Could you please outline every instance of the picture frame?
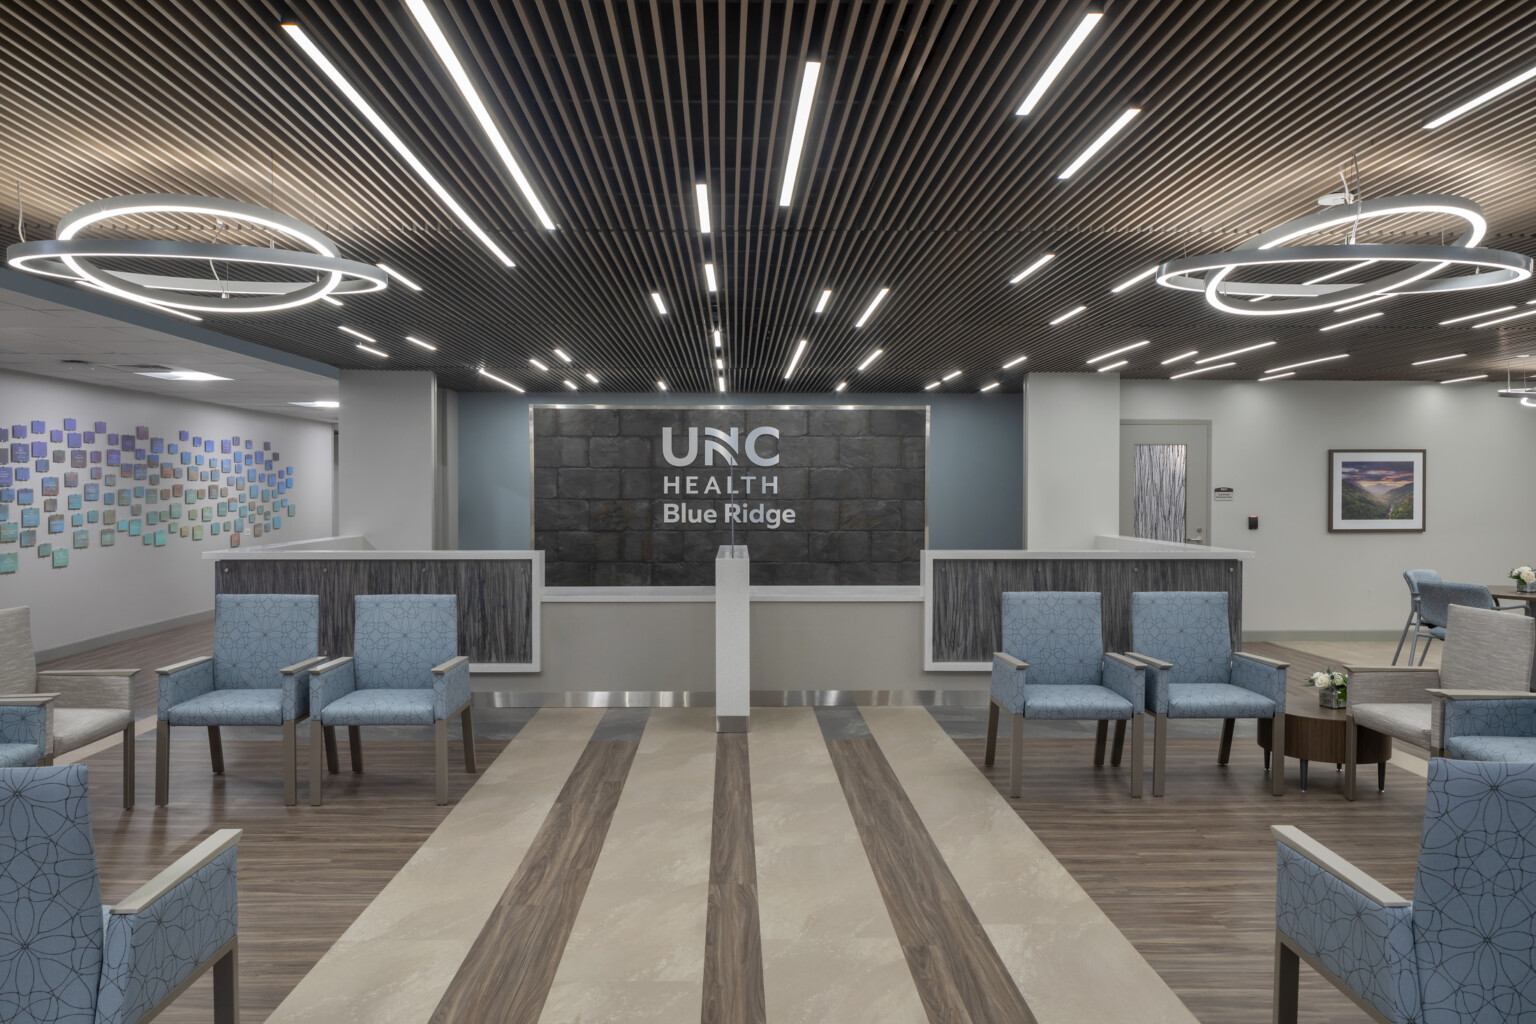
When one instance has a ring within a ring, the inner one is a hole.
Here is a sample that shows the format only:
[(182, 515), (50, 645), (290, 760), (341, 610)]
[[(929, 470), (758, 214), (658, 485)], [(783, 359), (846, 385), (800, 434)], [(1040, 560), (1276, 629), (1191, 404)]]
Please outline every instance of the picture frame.
[(1328, 453), (1328, 531), (1332, 533), (1381, 532), (1385, 533), (1424, 532), (1426, 528), (1426, 449), (1331, 449)]

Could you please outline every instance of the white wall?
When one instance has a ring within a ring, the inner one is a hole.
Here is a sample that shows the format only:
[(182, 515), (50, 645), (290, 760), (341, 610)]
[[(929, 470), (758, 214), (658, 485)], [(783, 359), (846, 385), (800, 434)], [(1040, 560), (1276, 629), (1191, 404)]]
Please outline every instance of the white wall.
[[(1121, 419), (1210, 420), (1212, 427), (1212, 487), (1235, 487), (1234, 501), (1212, 504), (1211, 544), (1255, 551), (1258, 557), (1245, 566), (1244, 613), (1246, 634), (1398, 632), (1407, 613), (1408, 599), (1401, 573), (1407, 568), (1432, 568), (1453, 581), (1500, 583), (1510, 565), (1535, 563), (1536, 478), (1532, 458), (1536, 411), (1497, 396), (1494, 383), (1449, 386), (1385, 382), (1125, 382), (1121, 386)], [(1425, 533), (1328, 533), (1327, 452), (1339, 448), (1426, 448)], [(1246, 529), (1248, 515), (1260, 516), (1260, 530)]]
[[(21, 554), (18, 574), (0, 575), (0, 606), (30, 605), (34, 647), (45, 652), (212, 611), (214, 562), (202, 559), (201, 554), (229, 546), (223, 535), (198, 541), (175, 539), (163, 547), (149, 547), (123, 533), (112, 548), (99, 547), (100, 524), (91, 524), (91, 547), (70, 552), (69, 567), (54, 569), (30, 549), (4, 546)], [(332, 426), (324, 424), (129, 391), (0, 372), (0, 420), (5, 425), (42, 419), (53, 429), (61, 428), (63, 417), (74, 417), (85, 427), (103, 419), (112, 433), (145, 424), (153, 436), (175, 440), (180, 429), (213, 437), (236, 435), (270, 441), (285, 465), (294, 465), (295, 487), (288, 495), (297, 512), (282, 528), (254, 541), (248, 531), (242, 538), (242, 547), (328, 536), (332, 522)], [(38, 534), (40, 541), (71, 543), (68, 529), (63, 535)], [(19, 519), (16, 505), (11, 506), (12, 521)]]
[(1030, 373), (1024, 383), (1025, 547), (1032, 550), (1091, 550), (1096, 535), (1118, 533), (1120, 381), (1115, 373)]
[(338, 473), (339, 532), (365, 536), (379, 550), (434, 550), (438, 480), (437, 465), (437, 388), (435, 375), (428, 371), (342, 371), (339, 380), (340, 417)]

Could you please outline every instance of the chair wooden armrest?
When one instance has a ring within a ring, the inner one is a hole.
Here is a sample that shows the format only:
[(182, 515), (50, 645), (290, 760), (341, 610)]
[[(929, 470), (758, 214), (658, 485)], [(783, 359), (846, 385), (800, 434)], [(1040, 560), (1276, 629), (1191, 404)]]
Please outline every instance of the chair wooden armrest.
[(98, 677), (102, 678), (123, 677), (131, 677), (142, 670), (131, 668), (122, 669), (67, 669), (38, 671), (38, 678), (61, 677)]
[(326, 660), (325, 655), (319, 655), (281, 669), (280, 672), (284, 675), (293, 675), (303, 671), (309, 670)]
[(1422, 674), (1438, 674), (1440, 668), (1425, 666), (1395, 666), (1391, 665), (1363, 666), (1355, 666), (1346, 664), (1342, 666), (1345, 672), (1352, 677), (1357, 674), (1385, 673)]
[(1172, 663), (1133, 651), (1125, 653), (1125, 657), (1139, 661), (1156, 668), (1164, 670), (1171, 670), (1173, 667)]
[(163, 675), (177, 672), (194, 666), (204, 662), (212, 660), (212, 656), (210, 655), (190, 659), (160, 668), (156, 669), (157, 674)]
[(122, 901), (112, 907), (110, 913), (115, 915), (139, 913), (238, 842), (242, 834), (241, 829), (223, 829), (216, 832), (162, 871)]
[(1413, 904), (1299, 829), (1293, 826), (1272, 826), (1271, 830), (1276, 839), (1380, 906), (1387, 907), (1408, 907)]
[(353, 661), (352, 656), (346, 656), (337, 658), (314, 667), (309, 670), (311, 676), (322, 675), (336, 668)]
[(43, 693), (20, 694), (0, 696), (0, 706), (30, 706), (45, 705), (57, 698), (59, 694), (55, 692), (41, 692)]
[(1242, 651), (1234, 652), (1234, 657), (1241, 658), (1268, 666), (1273, 668), (1286, 669), (1290, 667), (1288, 663), (1268, 658), (1251, 653)]
[(1125, 665), (1130, 668), (1137, 671), (1145, 671), (1146, 664), (1140, 661), (1135, 660), (1123, 654), (1110, 652), (1106, 652), (1105, 656)]
[(432, 668), (431, 672), (436, 675), (442, 675), (455, 668), (460, 664), (469, 661), (468, 657), (463, 655), (458, 655), (439, 665)]
[(1020, 659), (1002, 652), (994, 652), (994, 658), (1001, 659), (1007, 664), (1016, 670), (1025, 670), (1029, 667), (1028, 663)]
[(1460, 700), (1505, 700), (1536, 699), (1536, 692), (1522, 691), (1468, 690), (1432, 688), (1425, 691), (1429, 694), (1447, 699)]

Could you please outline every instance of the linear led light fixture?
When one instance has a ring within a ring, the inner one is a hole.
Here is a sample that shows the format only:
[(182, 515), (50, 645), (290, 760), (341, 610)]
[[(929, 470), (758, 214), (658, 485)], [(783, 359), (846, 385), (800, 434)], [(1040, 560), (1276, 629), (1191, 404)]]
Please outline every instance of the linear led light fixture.
[(1450, 355), (1412, 362), (1412, 365), (1416, 366), (1433, 364), (1466, 357), (1466, 353)]
[(1083, 305), (1080, 305), (1049, 321), (1050, 326), (1055, 326), (1065, 322), (1086, 311), (1087, 307)]
[(1110, 142), (1140, 112), (1140, 108), (1127, 108), (1098, 138), (1063, 171), (1058, 176), (1058, 180), (1067, 180), (1087, 163), (1096, 153)]
[(344, 302), (330, 295), (325, 295), (320, 297), (321, 299), (331, 305), (338, 307), (344, 306)]
[(1118, 294), (1151, 277), (1156, 274), (1158, 267), (1155, 265), (1124, 281), (1111, 289), (1111, 293)]
[(549, 372), (549, 366), (537, 359), (530, 358), (529, 363), (538, 369), (544, 372)]
[(1276, 374), (1282, 371), (1297, 369), (1306, 366), (1348, 358), (1348, 353), (1314, 359), (1270, 369), (1265, 371), (1268, 374)]
[(1386, 301), (1396, 296), (1388, 294), (1369, 298), (1356, 302), (1334, 308), (1334, 312), (1342, 312), (1349, 311), (1367, 306), (1373, 304)]
[(855, 328), (860, 328), (869, 320), (888, 293), (889, 288), (881, 288), (873, 298), (867, 307), (854, 325)]
[(723, 373), (717, 377), (718, 391), (722, 394), (726, 392), (726, 382)]
[(310, 408), (319, 408), (332, 409), (339, 408), (339, 401), (329, 400), (315, 400), (317, 401), (295, 402), (289, 402), (288, 404), (294, 406)]
[(961, 375), (962, 371), (957, 369), (947, 374), (942, 376), (941, 381), (949, 381)]
[(997, 388), (1000, 386), (1000, 381), (995, 381), (984, 386), (979, 389), (979, 392), (983, 393), (988, 392)]
[(1503, 94), (1536, 77), (1536, 65), (1519, 74), (1423, 125), (1424, 129), (1431, 130), (1439, 127), (1479, 107)]
[(422, 286), (404, 274), (390, 266), (381, 262), (375, 265), (382, 269), (390, 277), (398, 281), (414, 291), (419, 292), (423, 290)]
[(832, 293), (830, 288), (822, 292), (813, 312), (819, 314), (824, 312), (830, 300)]
[(1439, 326), (1446, 326), (1482, 318), (1518, 308), (1514, 303), (1472, 314), (1462, 316), (1439, 322)]
[(1045, 253), (1037, 258), (1017, 275), (1009, 280), (1009, 284), (1018, 284), (1030, 276), (1054, 258), (1054, 253)]
[(785, 381), (791, 379), (799, 362), (805, 351), (808, 343), (806, 339), (801, 339), (798, 343), (792, 357), (787, 370), (784, 376)]
[(840, 382), (835, 386), (834, 391), (839, 393), (845, 390), (848, 385), (846, 381), (842, 381), (844, 382)]
[(282, 27), (311, 60), (332, 82), (455, 216), (504, 266), (511, 268), (515, 263), (457, 201), (397, 134), (384, 121), (364, 98), (296, 23), (285, 23)]
[(1441, 381), (1440, 384), (1451, 384), (1483, 379), (1487, 378), (1489, 374), (1482, 374), (1467, 376)]
[(406, 341), (428, 351), (437, 351), (437, 346), (414, 336), (406, 335)]
[(714, 347), (718, 349), (722, 347), (721, 331), (718, 328), (713, 330), (713, 339)]
[(1198, 350), (1190, 350), (1161, 361), (1160, 365), (1170, 365), (1182, 361), (1198, 354)]
[(708, 291), (712, 293), (718, 291), (714, 263), (704, 263), (704, 270), (706, 281)]
[(496, 123), (443, 32), (432, 15), (424, 0), (406, 0), (407, 6), (480, 125), (483, 132), (510, 173), (540, 222), (548, 230), (554, 230), (556, 226), (550, 218)]
[(1221, 354), (1196, 360), (1196, 364), (1199, 365), (1229, 358), (1241, 354), (1273, 346), (1277, 343), (1272, 340)]
[(1028, 357), (1026, 356), (1020, 356), (1002, 365), (1003, 370), (1009, 369), (1026, 361)]
[(1474, 324), (1473, 328), (1482, 328), (1506, 322), (1520, 319), (1532, 316), (1536, 316), (1536, 311), (1529, 311)]
[(779, 200), (780, 207), (787, 207), (791, 204), (798, 167), (801, 158), (821, 65), (817, 62), (807, 61), (803, 68), (799, 94), (786, 162), (785, 174)]
[(525, 389), (510, 381), (500, 377), (482, 366), (477, 369), (479, 374), (519, 393), (525, 393)]
[(370, 344), (377, 345), (380, 343), (376, 339), (360, 331), (345, 325), (338, 325), (339, 330)]
[(722, 371), (724, 370), (724, 363), (723, 358), (716, 358), (715, 363), (717, 370)]
[(864, 371), (883, 354), (883, 349), (876, 349), (871, 353), (856, 367), (860, 373)]
[(660, 315), (667, 315), (667, 310), (662, 297), (659, 293), (652, 291), (651, 297)]
[(708, 187), (707, 183), (697, 183), (695, 187), (696, 202), (700, 234), (711, 234), (711, 221), (710, 217)]
[(137, 375), (172, 381), (199, 382), (232, 380), (231, 378), (201, 371), (183, 370), (170, 370), (168, 371), (136, 371)]
[(941, 386), (942, 381), (935, 381), (923, 387), (925, 391), (930, 391), (937, 388)]
[(668, 389), (667, 385), (664, 380), (657, 380), (657, 389), (665, 393)]
[(357, 348), (377, 357), (384, 358), (389, 358), (389, 354), (364, 342), (358, 342), (356, 346)]
[(572, 357), (560, 348), (557, 347), (552, 350), (561, 360), (567, 364), (573, 363)]
[(1029, 115), (1070, 59), (1082, 44), (1101, 18), (1102, 13), (1087, 13), (1044, 70), (1016, 112), (1016, 116)]
[(1102, 354), (1091, 358), (1086, 361), (1089, 365), (1145, 346), (1151, 343), (1149, 340), (1142, 340)]
[(1257, 379), (1261, 382), (1269, 381), (1294, 376), (1294, 371), (1288, 371), (1280, 373), (1273, 374)]
[(1348, 320), (1327, 325), (1318, 329), (1322, 332), (1325, 332), (1345, 327), (1379, 317), (1384, 316), (1384, 311), (1378, 311), (1373, 313), (1367, 314)]
[(586, 372), (584, 375), (592, 384), (597, 385), (601, 383), (595, 375), (590, 372)]
[(1103, 372), (1115, 370), (1128, 364), (1128, 360), (1120, 360), (1098, 368), (1096, 372)]
[(79, 281), (78, 283), (101, 293), (111, 295), (115, 298), (133, 302), (158, 312), (179, 317), (191, 321), (201, 322), (203, 317), (161, 305), (150, 300), (140, 298), (123, 293), (106, 289), (90, 281)]
[(578, 390), (577, 385), (569, 379), (564, 379), (563, 382), (564, 386), (570, 390), (574, 391)]
[(1178, 374), (1173, 375), (1168, 379), (1172, 380), (1190, 376), (1214, 370), (1229, 368), (1236, 365), (1236, 361), (1199, 367), (1194, 369), (1184, 371)]

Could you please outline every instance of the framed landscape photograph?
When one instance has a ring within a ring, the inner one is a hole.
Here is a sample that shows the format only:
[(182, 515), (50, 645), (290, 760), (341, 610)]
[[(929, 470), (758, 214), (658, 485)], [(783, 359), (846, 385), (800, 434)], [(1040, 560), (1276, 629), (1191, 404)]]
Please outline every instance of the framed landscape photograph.
[(1425, 476), (1426, 454), (1424, 449), (1385, 450), (1329, 450), (1329, 532), (1423, 532), (1425, 528)]

